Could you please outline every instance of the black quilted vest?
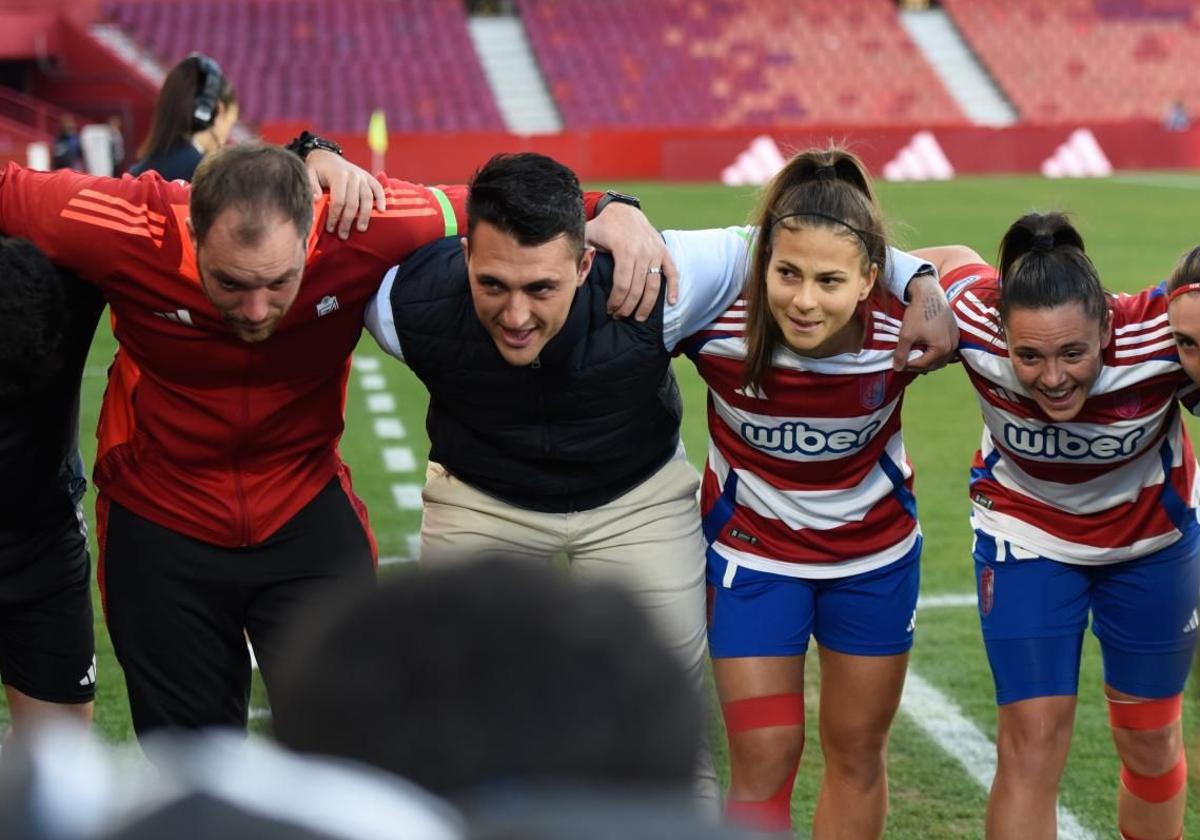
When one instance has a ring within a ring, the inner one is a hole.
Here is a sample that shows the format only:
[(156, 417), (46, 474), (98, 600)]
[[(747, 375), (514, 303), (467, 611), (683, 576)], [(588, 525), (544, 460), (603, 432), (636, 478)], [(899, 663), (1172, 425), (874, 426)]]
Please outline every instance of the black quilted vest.
[(676, 450), (682, 404), (663, 339), (663, 299), (646, 322), (610, 319), (605, 309), (612, 282), (612, 259), (598, 253), (587, 281), (577, 290), (567, 321), (532, 366), (518, 367), (506, 363), (473, 309), (464, 257), (457, 239), (445, 239), (418, 250), (400, 265), (389, 297), (404, 359), (431, 393), (426, 425), (431, 444), (430, 458), (479, 490), (523, 508), (555, 513), (593, 509), (632, 489), (664, 465)]

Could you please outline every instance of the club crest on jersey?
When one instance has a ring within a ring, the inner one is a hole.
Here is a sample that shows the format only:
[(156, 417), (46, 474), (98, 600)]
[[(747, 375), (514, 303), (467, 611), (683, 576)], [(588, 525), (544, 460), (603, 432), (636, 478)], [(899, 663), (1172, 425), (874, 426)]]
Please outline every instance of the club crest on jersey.
[(1048, 457), (1053, 458), (1110, 460), (1129, 456), (1133, 453), (1138, 442), (1147, 430), (1139, 428), (1132, 430), (1124, 436), (1104, 435), (1088, 438), (1062, 427), (1049, 425), (1040, 430), (1007, 423), (1003, 427), (1004, 443), (1011, 451), (1023, 455)]
[(746, 441), (758, 449), (791, 454), (819, 455), (828, 453), (839, 454), (846, 453), (863, 447), (869, 443), (882, 423), (876, 419), (861, 429), (838, 429), (826, 432), (809, 426), (803, 422), (784, 422), (777, 426), (760, 426), (744, 422), (741, 427), (741, 434)]
[(1136, 417), (1141, 407), (1141, 395), (1136, 391), (1130, 391), (1121, 395), (1114, 409), (1115, 413), (1123, 419), (1132, 419)]
[(979, 584), (979, 608), (981, 615), (985, 616), (990, 614), (994, 606), (995, 594), (995, 575), (993, 569), (989, 567), (985, 567), (981, 574)]
[(339, 304), (337, 296), (329, 295), (322, 298), (316, 305), (316, 309), (318, 317), (322, 317), (331, 313), (339, 309)]
[(883, 372), (868, 376), (860, 377), (860, 402), (863, 408), (873, 410), (879, 407), (883, 402), (886, 395), (887, 377)]

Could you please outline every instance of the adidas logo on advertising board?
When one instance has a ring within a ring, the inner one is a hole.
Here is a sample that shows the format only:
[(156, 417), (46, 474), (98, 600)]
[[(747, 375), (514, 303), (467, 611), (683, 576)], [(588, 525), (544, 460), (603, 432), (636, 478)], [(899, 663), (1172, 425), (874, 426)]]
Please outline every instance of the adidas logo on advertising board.
[(894, 158), (885, 165), (882, 170), (883, 177), (890, 181), (909, 181), (948, 180), (954, 177), (954, 169), (932, 132), (926, 130), (914, 134), (907, 144), (899, 150)]
[(1085, 128), (1075, 130), (1041, 165), (1041, 171), (1044, 176), (1050, 178), (1106, 177), (1112, 174), (1113, 168), (1092, 132)]
[(785, 160), (776, 143), (770, 136), (761, 135), (754, 139), (746, 150), (739, 154), (736, 160), (721, 172), (721, 182), (728, 186), (760, 186), (769, 180), (785, 165)]

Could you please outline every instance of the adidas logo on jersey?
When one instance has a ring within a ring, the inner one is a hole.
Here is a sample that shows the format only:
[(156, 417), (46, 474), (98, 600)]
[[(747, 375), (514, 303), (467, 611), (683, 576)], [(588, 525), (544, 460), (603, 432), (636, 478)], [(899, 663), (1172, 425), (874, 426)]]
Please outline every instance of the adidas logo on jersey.
[(752, 389), (748, 386), (743, 386), (737, 389), (736, 388), (734, 393), (748, 398), (766, 400), (768, 397), (765, 391), (759, 386)]
[(876, 419), (861, 429), (839, 429), (827, 432), (813, 428), (802, 422), (786, 422), (774, 427), (759, 426), (749, 423), (742, 423), (741, 432), (744, 439), (757, 448), (770, 451), (815, 455), (827, 453), (844, 453), (866, 446), (882, 424)]
[(1026, 455), (1075, 459), (1090, 458), (1105, 460), (1126, 457), (1132, 454), (1137, 443), (1145, 433), (1145, 429), (1134, 429), (1124, 436), (1102, 435), (1089, 439), (1057, 426), (1050, 425), (1041, 430), (1032, 429), (1005, 423), (1004, 430), (1005, 444), (1014, 452)]
[(1194, 609), (1188, 622), (1181, 631), (1186, 634), (1187, 633), (1195, 632), (1200, 626), (1200, 613)]
[(194, 326), (190, 313), (187, 309), (179, 309), (174, 311), (154, 312), (153, 314), (158, 317), (173, 323), (180, 323), (190, 326)]
[(318, 317), (322, 317), (331, 313), (339, 310), (339, 302), (336, 296), (330, 295), (322, 298), (316, 305), (316, 309)]

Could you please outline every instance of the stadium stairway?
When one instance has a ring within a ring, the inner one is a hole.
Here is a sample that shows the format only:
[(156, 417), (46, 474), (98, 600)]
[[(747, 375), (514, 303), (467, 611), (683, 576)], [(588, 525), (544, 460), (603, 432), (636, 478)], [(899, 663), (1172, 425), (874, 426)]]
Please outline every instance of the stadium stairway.
[(939, 8), (900, 11), (900, 22), (959, 106), (973, 123), (981, 125), (1006, 126), (1017, 122), (1016, 112), (970, 48), (948, 15)]
[(523, 23), (517, 15), (475, 16), (468, 20), (468, 30), (499, 111), (509, 131), (520, 134), (556, 133), (562, 131), (562, 122), (530, 45)]
[(166, 74), (166, 70), (158, 60), (119, 27), (110, 23), (96, 23), (89, 27), (89, 31), (94, 38), (107, 47), (118, 56), (157, 85), (161, 85)]

